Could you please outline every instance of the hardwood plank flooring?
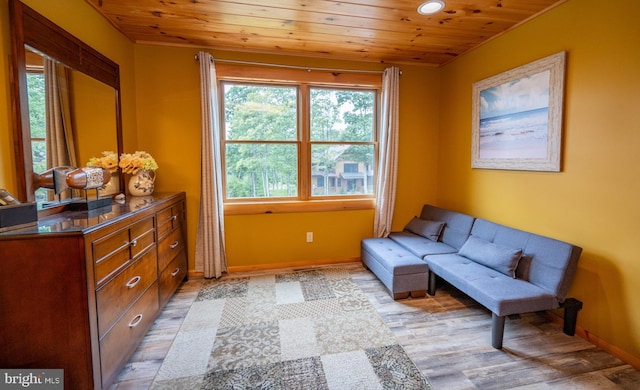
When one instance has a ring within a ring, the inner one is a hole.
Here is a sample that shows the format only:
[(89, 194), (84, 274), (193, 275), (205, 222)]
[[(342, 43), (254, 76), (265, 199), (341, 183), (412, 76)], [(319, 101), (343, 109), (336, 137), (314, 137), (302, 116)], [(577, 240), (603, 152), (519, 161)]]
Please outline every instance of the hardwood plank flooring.
[[(491, 348), (491, 315), (488, 311), (455, 289), (445, 284), (440, 285), (434, 297), (394, 301), (377, 278), (358, 263), (349, 263), (353, 277), (411, 357), (436, 390), (475, 389), (640, 389), (640, 371), (578, 337), (565, 335), (560, 325), (552, 321), (544, 314), (533, 313), (512, 317), (506, 320), (503, 350)], [(141, 390), (149, 388), (184, 318), (202, 285), (203, 279), (193, 277), (182, 285), (163, 311), (130, 360), (123, 369), (110, 390)], [(267, 274), (275, 271), (260, 271)]]

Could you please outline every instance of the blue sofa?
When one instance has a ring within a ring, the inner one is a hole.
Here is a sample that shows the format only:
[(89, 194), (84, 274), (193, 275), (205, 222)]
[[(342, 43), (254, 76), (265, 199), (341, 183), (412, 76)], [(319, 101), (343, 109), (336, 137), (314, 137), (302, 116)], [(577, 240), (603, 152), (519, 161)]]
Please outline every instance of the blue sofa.
[(424, 288), (431, 295), (435, 295), (438, 280), (444, 280), (472, 298), (492, 312), (492, 347), (502, 349), (505, 320), (508, 315), (564, 308), (564, 333), (574, 335), (578, 312), (583, 304), (575, 298), (567, 298), (567, 293), (575, 272), (582, 249), (572, 244), (505, 226), (486, 220), (425, 204), (419, 217), (413, 218), (402, 232), (391, 233), (387, 238), (374, 238), (364, 239), (361, 244), (362, 263), (379, 278), (395, 299), (424, 296)]

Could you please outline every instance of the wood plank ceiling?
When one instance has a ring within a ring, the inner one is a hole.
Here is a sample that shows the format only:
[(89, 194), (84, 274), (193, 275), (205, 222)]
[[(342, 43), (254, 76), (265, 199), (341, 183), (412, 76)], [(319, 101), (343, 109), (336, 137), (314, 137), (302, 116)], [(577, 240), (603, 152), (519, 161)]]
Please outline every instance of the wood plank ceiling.
[(132, 41), (138, 43), (196, 47), (222, 50), (266, 53), (401, 64), (442, 65), (467, 51), (566, 0), (445, 0), (445, 9), (434, 15), (420, 15), (416, 9), (423, 0), (222, 0), (87, 0), (120, 31)]

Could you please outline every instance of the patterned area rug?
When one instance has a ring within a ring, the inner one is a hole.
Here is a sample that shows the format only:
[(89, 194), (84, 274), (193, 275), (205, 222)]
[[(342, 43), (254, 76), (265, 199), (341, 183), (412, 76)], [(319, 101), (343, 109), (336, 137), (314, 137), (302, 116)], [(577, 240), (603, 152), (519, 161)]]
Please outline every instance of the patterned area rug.
[(399, 344), (395, 336), (375, 311), (366, 297), (350, 277), (348, 269), (334, 268), (304, 270), (282, 274), (207, 280), (188, 313), (152, 385), (152, 389), (420, 389), (432, 388)]

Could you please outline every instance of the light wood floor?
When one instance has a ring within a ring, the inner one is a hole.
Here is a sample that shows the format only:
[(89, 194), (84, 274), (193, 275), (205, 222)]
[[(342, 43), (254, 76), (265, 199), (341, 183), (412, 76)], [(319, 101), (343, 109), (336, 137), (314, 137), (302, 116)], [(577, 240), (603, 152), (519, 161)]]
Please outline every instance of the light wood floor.
[[(506, 320), (503, 350), (496, 350), (490, 345), (491, 315), (485, 309), (453, 288), (442, 284), (434, 297), (393, 301), (383, 286), (372, 273), (363, 269), (358, 262), (346, 265), (352, 269), (353, 278), (366, 294), (381, 316), (396, 335), (405, 349), (436, 390), (473, 389), (640, 389), (640, 370), (635, 369), (577, 336), (572, 337), (564, 334), (560, 326), (541, 314), (528, 314)], [(204, 279), (193, 278), (183, 284), (161, 314), (123, 370), (110, 390), (137, 390), (148, 389)]]

